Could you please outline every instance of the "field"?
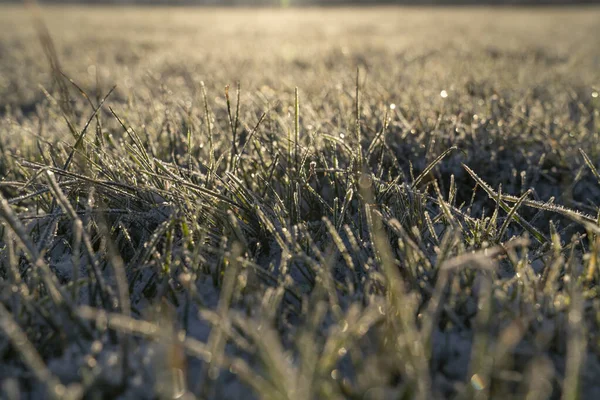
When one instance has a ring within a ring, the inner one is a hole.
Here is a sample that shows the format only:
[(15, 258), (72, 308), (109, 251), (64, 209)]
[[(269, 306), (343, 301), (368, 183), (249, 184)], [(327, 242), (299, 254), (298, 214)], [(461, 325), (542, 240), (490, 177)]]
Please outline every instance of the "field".
[(0, 398), (245, 399), (592, 399), (600, 397), (600, 136), (600, 8), (388, 8), (264, 9), (45, 7), (39, 11), (4, 5), (0, 10)]

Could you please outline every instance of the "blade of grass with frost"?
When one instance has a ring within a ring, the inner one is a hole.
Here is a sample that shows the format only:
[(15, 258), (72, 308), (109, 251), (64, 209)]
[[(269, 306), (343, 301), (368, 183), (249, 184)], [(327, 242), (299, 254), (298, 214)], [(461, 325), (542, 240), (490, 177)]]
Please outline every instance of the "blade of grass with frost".
[[(461, 235), (458, 231), (448, 230), (440, 242), (436, 265), (432, 270), (435, 271), (435, 286), (430, 294), (430, 299), (424, 314), (422, 325), (420, 330), (427, 353), (428, 360), (433, 356), (433, 334), (441, 312), (447, 306), (443, 301), (447, 288), (451, 281), (452, 274), (461, 268), (472, 263), (477, 265), (476, 260), (489, 269), (489, 264), (480, 261), (482, 257), (485, 261), (487, 255), (482, 252), (473, 254), (462, 254), (454, 258), (448, 259), (449, 254), (456, 248), (461, 239)], [(451, 311), (446, 308), (446, 312)]]
[[(72, 123), (70, 117), (68, 116), (69, 112), (64, 108), (63, 104), (65, 104), (63, 100), (58, 101), (41, 85), (39, 85), (40, 90), (41, 90), (45, 97), (52, 104), (58, 106), (60, 113), (70, 132), (75, 139), (78, 135), (76, 129)], [(61, 81), (63, 80), (59, 78)], [(68, 94), (68, 88), (67, 91)]]
[[(15, 251), (14, 240), (14, 234), (6, 230), (2, 229), (2, 236), (0, 236), (0, 240), (1, 240), (6, 244), (7, 260), (8, 267), (7, 270), (10, 280), (14, 285), (20, 285), (22, 281), (21, 275), (19, 270), (18, 259)], [(3, 226), (0, 227), (4, 228)]]
[(245, 209), (246, 208), (242, 205), (233, 201), (227, 197), (219, 193), (214, 191), (185, 180), (172, 174), (161, 162), (157, 162), (156, 164), (161, 171), (168, 173), (169, 176), (161, 175), (154, 173), (147, 172), (146, 174), (152, 176), (173, 182), (177, 183), (189, 188), (193, 189), (201, 194), (216, 198), (230, 205), (237, 207), (241, 209)]
[(10, 228), (15, 234), (17, 238), (25, 249), (27, 253), (30, 263), (41, 273), (42, 279), (52, 302), (58, 309), (64, 304), (64, 298), (61, 292), (61, 287), (56, 277), (51, 271), (29, 236), (25, 228), (19, 220), (1, 193), (0, 194), (0, 218), (4, 219)]
[(584, 150), (580, 148), (579, 151), (584, 160), (585, 163), (591, 171), (598, 182), (600, 185), (600, 174), (589, 157), (585, 152)]
[(232, 171), (234, 166), (235, 158), (238, 154), (237, 147), (237, 130), (239, 111), (240, 89), (240, 83), (238, 80), (237, 87), (237, 102), (235, 116), (232, 115), (230, 98), (229, 93), (229, 85), (225, 85), (225, 92), (227, 111), (230, 129), (232, 134), (232, 145), (230, 153), (229, 164), (229, 170)]
[(162, 261), (162, 273), (166, 276), (170, 275), (171, 271), (172, 256), (173, 250), (174, 232), (176, 220), (175, 218), (171, 219), (165, 235), (164, 254)]
[[(523, 194), (510, 210), (507, 215), (505, 220), (502, 225), (497, 235), (497, 242), (501, 241), (510, 223), (517, 211), (533, 190), (529, 189)], [(497, 197), (500, 198), (500, 196)]]
[(435, 191), (437, 195), (437, 203), (440, 207), (443, 215), (449, 225), (454, 229), (459, 229), (461, 228), (460, 224), (454, 217), (451, 212), (448, 204), (443, 198), (437, 182), (438, 181), (433, 181), (433, 186)]
[[(126, 269), (124, 262), (113, 242), (107, 224), (102, 218), (98, 225), (100, 233), (103, 237), (107, 251), (106, 252), (113, 271), (117, 288), (119, 303), (120, 313), (126, 317), (131, 317), (131, 304), (127, 278)], [(128, 336), (124, 335), (120, 338), (122, 378), (121, 382), (125, 385), (130, 374), (130, 342)]]
[(355, 126), (356, 144), (357, 148), (355, 153), (358, 161), (358, 166), (357, 171), (359, 174), (363, 172), (363, 158), (361, 140), (362, 142), (361, 125), (361, 112), (360, 79), (360, 70), (357, 66), (356, 77), (356, 82), (355, 86), (356, 90), (355, 97)]
[(562, 246), (560, 237), (552, 220), (550, 223), (550, 237), (552, 245), (551, 248), (552, 252), (551, 257), (545, 264), (539, 283), (539, 287), (545, 295), (552, 297), (557, 293), (558, 289), (559, 278), (562, 268), (566, 262), (563, 254), (564, 250)]
[[(98, 262), (93, 255), (93, 248), (91, 239), (85, 230), (82, 230), (82, 237), (89, 261), (99, 286), (101, 295), (106, 305), (113, 304), (112, 300), (116, 298), (111, 288), (106, 283), (103, 276)], [(51, 171), (47, 171), (46, 176), (49, 186), (55, 197), (54, 197), (72, 221), (81, 221), (77, 214), (60, 188), (54, 177), (54, 175)]]
[(339, 231), (344, 222), (346, 213), (347, 213), (349, 207), (353, 197), (354, 192), (352, 188), (350, 187), (346, 193), (345, 197), (344, 195), (344, 200), (342, 204), (341, 210), (340, 210), (336, 227), (336, 230)]
[[(199, 384), (202, 383), (202, 386), (198, 386), (194, 391), (197, 392), (200, 388), (205, 395), (212, 385), (212, 382), (218, 377), (220, 365), (225, 352), (226, 339), (221, 328), (217, 325), (212, 328), (208, 341), (208, 346), (212, 356), (208, 363), (203, 366), (203, 370)], [(217, 311), (222, 320), (226, 319), (230, 308), (236, 284), (239, 267), (238, 258), (243, 252), (242, 245), (238, 242), (234, 242), (227, 258), (224, 259), (224, 263), (227, 263), (227, 267), (224, 273), (223, 286), (222, 285)]]
[(424, 216), (427, 228), (431, 236), (436, 244), (439, 244), (440, 241), (430, 216), (428, 211), (424, 211)]
[(488, 273), (483, 272), (480, 276), (481, 280), (479, 290), (478, 310), (475, 319), (475, 336), (471, 351), (471, 356), (469, 366), (468, 382), (465, 393), (465, 398), (480, 400), (488, 399), (490, 395), (492, 381), (491, 376), (493, 368), (494, 358), (488, 355), (488, 349), (493, 345), (492, 341), (490, 324), (492, 320), (493, 303), (492, 288), (492, 280)]
[[(143, 265), (147, 263), (150, 259), (155, 250), (158, 245), (158, 243), (163, 237), (168, 228), (171, 223), (171, 219), (162, 222), (154, 231), (148, 240), (144, 243), (142, 247), (145, 251), (139, 253), (139, 259), (135, 258), (131, 261), (138, 265)], [(130, 286), (129, 289), (130, 293), (134, 288)], [(135, 278), (134, 281), (129, 285), (131, 285), (135, 282)]]
[(46, 252), (48, 244), (51, 244), (52, 239), (55, 237), (58, 229), (58, 214), (60, 213), (60, 209), (54, 209), (52, 213), (48, 217), (49, 220), (46, 227), (40, 237), (37, 244), (37, 249), (40, 254), (44, 254)]
[[(314, 190), (306, 180), (302, 180), (303, 188), (305, 189), (314, 196), (321, 205), (333, 216), (335, 212), (333, 208), (326, 201), (319, 193)], [(351, 190), (353, 189), (348, 189)]]
[(384, 141), (383, 140), (382, 137), (385, 138), (385, 134), (388, 128), (390, 120), (388, 116), (388, 108), (386, 107), (385, 115), (383, 120), (384, 122), (382, 128), (376, 135), (373, 139), (367, 150), (365, 155), (365, 159), (368, 161), (380, 140)]
[[(584, 224), (597, 224), (597, 219), (590, 215), (585, 214), (579, 211), (571, 209), (561, 205), (557, 205), (550, 201), (545, 203), (534, 200), (524, 200), (523, 205), (533, 208), (560, 214), (576, 222)], [(511, 196), (503, 196), (503, 200), (511, 202), (515, 202), (518, 199)]]
[(600, 251), (600, 237), (597, 235), (592, 233), (588, 233), (589, 249), (589, 257), (586, 268), (586, 281), (592, 282), (597, 274), (598, 268), (598, 255)]
[(335, 320), (341, 319), (341, 309), (337, 291), (346, 292), (346, 288), (339, 282), (335, 280), (332, 275), (332, 271), (337, 255), (332, 244), (330, 245), (325, 256), (321, 253), (310, 236), (306, 238), (312, 251), (316, 256), (319, 262), (316, 262), (310, 257), (302, 253), (295, 256), (303, 260), (311, 266), (313, 275), (320, 279), (313, 279), (317, 284), (321, 286), (327, 296), (332, 314)]
[(252, 206), (254, 204), (261, 201), (256, 194), (241, 181), (236, 175), (227, 172), (227, 178), (230, 178), (225, 184), (228, 189), (234, 194), (246, 210), (249, 210)]
[(570, 305), (568, 313), (566, 367), (561, 400), (577, 400), (582, 398), (582, 371), (586, 364), (587, 346), (586, 323), (584, 317), (584, 311), (585, 301), (577, 280), (573, 278), (571, 282), (570, 299)]
[(359, 278), (356, 271), (352, 257), (348, 249), (342, 239), (339, 233), (340, 228), (336, 229), (328, 218), (324, 217), (322, 219), (327, 229), (333, 240), (333, 242), (342, 256), (342, 257), (348, 268), (351, 272), (353, 279), (353, 283), (358, 286), (359, 283)]
[(273, 235), (277, 243), (282, 249), (286, 249), (288, 247), (286, 242), (278, 229), (276, 228), (274, 223), (268, 218), (266, 213), (263, 211), (261, 206), (257, 204), (255, 207), (255, 211), (259, 219), (263, 224), (266, 231), (272, 235)]
[[(63, 78), (67, 80), (71, 85), (75, 87), (88, 103), (91, 108), (95, 110), (96, 107), (91, 99), (85, 90), (72, 79), (68, 76), (62, 71), (63, 70), (59, 71)], [(100, 98), (100, 94), (99, 91), (96, 95), (98, 103), (102, 102), (101, 101)], [(97, 113), (96, 115), (96, 119), (98, 124), (100, 123), (99, 117)], [(97, 89), (98, 85), (96, 85)]]
[(108, 107), (111, 113), (123, 129), (124, 131), (132, 141), (135, 146), (139, 151), (139, 153), (142, 157), (142, 161), (144, 162), (144, 166), (149, 170), (152, 170), (152, 166), (151, 159), (143, 144), (141, 140), (135, 131), (131, 127), (127, 127), (125, 124), (112, 108), (113, 107)]
[[(341, 139), (340, 138), (329, 134), (324, 133), (320, 135), (322, 138), (327, 140), (340, 146), (340, 150), (345, 150), (346, 154), (352, 155), (353, 153), (352, 147), (345, 141)], [(334, 169), (338, 170), (341, 172), (346, 172), (344, 171), (334, 167)]]
[(124, 183), (105, 180), (99, 180), (83, 175), (65, 171), (59, 168), (51, 167), (38, 166), (32, 163), (26, 163), (35, 168), (44, 168), (57, 175), (65, 176), (73, 178), (94, 186), (98, 186), (107, 190), (108, 193), (113, 192), (118, 195), (133, 198), (137, 200), (141, 200), (137, 194), (139, 193), (138, 188), (132, 186)]
[(494, 229), (497, 229), (497, 222), (499, 214), (499, 208), (500, 200), (502, 197), (502, 185), (500, 184), (498, 188), (498, 194), (497, 199), (495, 203), (495, 206), (494, 211), (488, 222), (485, 232), (486, 237), (488, 237)]
[(78, 220), (73, 221), (73, 231), (72, 254), (71, 261), (73, 265), (72, 270), (72, 280), (73, 286), (71, 295), (75, 304), (79, 304), (79, 288), (77, 284), (79, 280), (79, 274), (81, 259), (80, 250), (81, 252), (81, 246), (83, 231), (83, 226), (82, 222), (79, 218)]
[[(245, 149), (249, 143), (253, 140), (254, 136), (258, 130), (260, 126), (270, 111), (270, 108), (262, 113), (256, 125), (252, 129), (248, 135), (246, 140), (239, 151), (238, 157), (242, 156), (244, 153)], [(260, 157), (260, 152), (259, 155)]]
[(201, 89), (204, 105), (204, 112), (205, 122), (207, 127), (207, 131), (209, 148), (209, 166), (208, 171), (206, 177), (206, 185), (210, 185), (209, 184), (211, 180), (211, 172), (215, 167), (215, 152), (211, 120), (210, 115), (207, 96), (205, 85), (203, 81), (200, 82)]
[[(364, 205), (370, 239), (386, 280), (387, 291), (386, 295), (389, 309), (386, 316), (397, 335), (398, 356), (407, 357), (403, 362), (411, 365), (404, 370), (409, 373), (409, 382), (415, 385), (416, 393), (416, 398), (424, 400), (430, 398), (430, 377), (427, 362), (425, 358), (426, 353), (422, 343), (418, 338), (418, 331), (413, 313), (414, 309), (411, 305), (414, 301), (407, 296), (403, 281), (397, 269), (396, 261), (383, 226), (381, 215), (371, 206), (373, 198), (370, 184), (371, 180), (361, 179), (362, 184), (360, 187)], [(393, 316), (390, 311), (394, 311)]]
[[(413, 272), (419, 263), (419, 260), (423, 260), (426, 264), (425, 267), (429, 270), (433, 269), (429, 261), (428, 257), (426, 257), (424, 249), (417, 243), (413, 240), (411, 236), (396, 218), (383, 219), (382, 220), (386, 227), (392, 230), (392, 232), (398, 236), (398, 243), (401, 243), (404, 249), (399, 246), (400, 251), (407, 254), (407, 259), (410, 261), (406, 264)], [(410, 256), (409, 251), (416, 256)]]
[(442, 270), (437, 273), (435, 286), (429, 300), (420, 331), (420, 334), (423, 339), (427, 359), (430, 360), (433, 356), (433, 339), (434, 329), (439, 319), (439, 316), (443, 307), (443, 296), (449, 283), (449, 271)]
[[(559, 214), (571, 219), (576, 222), (583, 224), (587, 227), (591, 225), (594, 230), (598, 229), (597, 224), (597, 219), (592, 216), (583, 213), (566, 207), (561, 205), (557, 205), (547, 201), (546, 203), (534, 200), (524, 199), (522, 201), (522, 205), (537, 209), (551, 212)], [(482, 180), (467, 166), (463, 164), (463, 166), (467, 171), (480, 185), (488, 194), (491, 193), (490, 197), (496, 200), (498, 196), (491, 187)], [(512, 203), (520, 201), (520, 197), (517, 197), (503, 194), (502, 197), (501, 207), (506, 207), (505, 211), (509, 212), (509, 207), (503, 202), (512, 202)]]
[(456, 146), (452, 146), (437, 157), (431, 162), (427, 166), (414, 180), (411, 186), (412, 189), (416, 189), (420, 182), (434, 169), (436, 165), (440, 162), (449, 154), (458, 148)]
[(452, 174), (450, 178), (450, 184), (448, 198), (448, 202), (450, 206), (455, 206), (456, 195), (458, 190), (456, 186), (454, 173)]
[(294, 163), (296, 174), (300, 175), (299, 174), (299, 151), (300, 153), (299, 146), (300, 131), (299, 116), (299, 100), (298, 87), (295, 87), (294, 108), (294, 134), (295, 132), (294, 141)]
[(63, 167), (66, 171), (69, 167), (73, 157), (76, 150), (80, 148), (81, 144), (82, 144), (89, 126), (94, 118), (97, 117), (98, 113), (102, 108), (105, 102), (112, 93), (116, 88), (118, 86), (114, 85), (108, 92), (101, 101), (97, 107), (93, 108), (93, 112), (86, 122), (84, 126), (79, 134), (65, 163)]
[[(503, 200), (505, 199), (499, 199), (497, 195), (490, 186), (486, 183), (480, 178), (470, 168), (464, 164), (462, 164), (463, 167), (469, 174), (484, 190), (492, 200), (497, 201), (502, 209), (508, 213), (512, 210), (510, 208)], [(513, 214), (513, 219), (520, 225), (530, 233), (538, 241), (543, 244), (549, 241), (544, 235), (531, 225), (525, 220), (515, 211)], [(527, 204), (524, 199), (521, 200), (522, 204)]]

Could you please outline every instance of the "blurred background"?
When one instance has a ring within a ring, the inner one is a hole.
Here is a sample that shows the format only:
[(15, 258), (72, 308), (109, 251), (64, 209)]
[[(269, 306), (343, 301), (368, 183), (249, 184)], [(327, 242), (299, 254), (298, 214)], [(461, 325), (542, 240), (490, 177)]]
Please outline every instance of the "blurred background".
[[(544, 5), (563, 5), (586, 4), (600, 3), (600, 0), (44, 0), (39, 3), (57, 3), (64, 4), (68, 3), (79, 4), (119, 4), (123, 5), (134, 4), (170, 4), (220, 6), (276, 6), (280, 7), (317, 5), (322, 6), (355, 5), (376, 5), (380, 4), (391, 5), (488, 5), (496, 4), (501, 5), (525, 5), (529, 6)], [(0, 0), (0, 3), (20, 3), (22, 0)]]

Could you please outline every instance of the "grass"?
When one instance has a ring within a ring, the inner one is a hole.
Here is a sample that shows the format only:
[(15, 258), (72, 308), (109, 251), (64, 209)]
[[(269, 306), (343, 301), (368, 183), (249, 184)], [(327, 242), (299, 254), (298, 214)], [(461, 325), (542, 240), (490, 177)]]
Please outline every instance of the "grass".
[(599, 203), (600, 51), (598, 44), (598, 8), (525, 9), (426, 9), (406, 8), (273, 10), (47, 7), (41, 14), (49, 30), (37, 32), (28, 11), (4, 5), (0, 12), (0, 388), (3, 398), (259, 398), (268, 399), (595, 398), (600, 391)]

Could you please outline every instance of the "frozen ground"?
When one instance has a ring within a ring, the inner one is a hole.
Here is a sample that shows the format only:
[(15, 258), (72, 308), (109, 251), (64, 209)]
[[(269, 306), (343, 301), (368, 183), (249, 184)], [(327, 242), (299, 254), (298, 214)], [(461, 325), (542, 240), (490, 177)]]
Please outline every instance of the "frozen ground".
[(506, 8), (238, 10), (171, 8), (48, 7), (41, 12), (45, 27), (20, 7), (0, 7), (0, 390), (3, 398), (263, 398), (267, 399), (416, 398), (595, 398), (600, 396), (598, 251), (600, 71), (600, 11), (596, 8)]

